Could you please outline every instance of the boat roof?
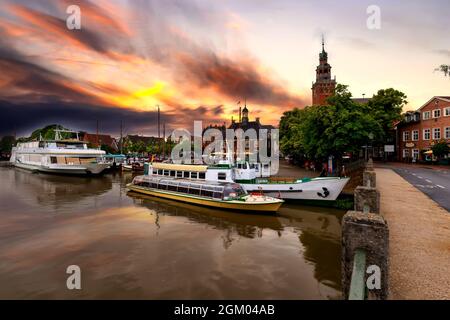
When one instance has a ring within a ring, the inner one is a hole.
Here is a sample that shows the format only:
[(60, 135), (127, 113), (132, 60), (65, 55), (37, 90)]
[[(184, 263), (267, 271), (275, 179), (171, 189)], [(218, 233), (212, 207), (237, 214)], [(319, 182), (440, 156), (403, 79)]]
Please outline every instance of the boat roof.
[(156, 169), (171, 170), (183, 171), (200, 172), (206, 172), (208, 167), (209, 166), (203, 165), (191, 165), (177, 164), (165, 163), (157, 162), (153, 162), (152, 164), (152, 168)]
[(162, 181), (166, 182), (179, 183), (184, 183), (200, 185), (217, 186), (223, 187), (226, 186), (241, 186), (237, 183), (229, 182), (207, 181), (201, 180), (194, 180), (178, 178), (162, 177), (157, 177), (145, 175), (135, 177), (141, 179), (144, 181), (156, 181), (160, 182)]

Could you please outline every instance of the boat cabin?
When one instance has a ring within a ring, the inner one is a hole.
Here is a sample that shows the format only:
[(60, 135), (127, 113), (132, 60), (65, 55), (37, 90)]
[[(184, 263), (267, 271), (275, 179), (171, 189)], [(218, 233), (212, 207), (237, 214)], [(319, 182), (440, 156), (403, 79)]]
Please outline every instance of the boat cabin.
[(139, 176), (134, 178), (132, 183), (137, 186), (159, 190), (174, 192), (190, 195), (221, 200), (230, 200), (242, 197), (247, 194), (239, 184), (233, 183), (223, 183), (213, 182), (197, 181), (181, 179), (168, 179), (150, 176)]

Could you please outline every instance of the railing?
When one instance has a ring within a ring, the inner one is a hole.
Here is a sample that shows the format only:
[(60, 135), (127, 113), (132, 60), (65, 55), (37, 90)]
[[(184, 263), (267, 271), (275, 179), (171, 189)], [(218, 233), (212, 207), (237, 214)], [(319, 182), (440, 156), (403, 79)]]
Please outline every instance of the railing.
[(350, 163), (342, 165), (342, 169), (346, 176), (347, 175), (351, 174), (353, 172), (365, 167), (365, 161), (364, 159), (360, 159)]
[(366, 268), (366, 251), (363, 249), (356, 249), (353, 262), (353, 267), (348, 300), (365, 300), (366, 298), (365, 270)]

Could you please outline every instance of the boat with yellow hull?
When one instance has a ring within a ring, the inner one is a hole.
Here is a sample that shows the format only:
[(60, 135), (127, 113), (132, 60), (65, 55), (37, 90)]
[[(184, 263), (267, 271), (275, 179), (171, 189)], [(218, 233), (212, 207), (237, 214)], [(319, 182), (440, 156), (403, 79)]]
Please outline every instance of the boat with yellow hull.
[(205, 182), (194, 181), (183, 179), (160, 178), (148, 176), (139, 176), (134, 178), (132, 183), (128, 184), (127, 188), (132, 191), (162, 198), (198, 205), (223, 209), (252, 212), (277, 212), (284, 201), (280, 199), (269, 197), (262, 195), (250, 195), (245, 192), (239, 184), (231, 183)]

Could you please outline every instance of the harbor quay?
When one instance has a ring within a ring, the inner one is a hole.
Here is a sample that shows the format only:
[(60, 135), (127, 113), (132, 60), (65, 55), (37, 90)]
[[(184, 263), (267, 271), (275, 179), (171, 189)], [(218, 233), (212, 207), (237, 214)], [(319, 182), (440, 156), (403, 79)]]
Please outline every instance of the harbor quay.
[[(365, 185), (355, 189), (355, 211), (349, 211), (342, 219), (342, 261), (343, 293), (346, 298), (354, 300), (373, 299), (416, 300), (420, 299), (433, 300), (446, 300), (450, 298), (448, 289), (450, 285), (447, 274), (450, 267), (450, 255), (448, 250), (450, 223), (449, 211), (441, 206), (422, 190), (409, 182), (395, 172), (401, 168), (407, 172), (421, 167), (395, 164), (390, 165), (382, 164), (377, 165), (369, 164), (364, 173)], [(422, 170), (441, 172), (446, 175), (446, 167), (437, 167), (423, 166)], [(373, 270), (375, 276), (379, 272), (377, 277), (370, 279)], [(446, 189), (437, 187), (441, 192), (446, 193)]]

